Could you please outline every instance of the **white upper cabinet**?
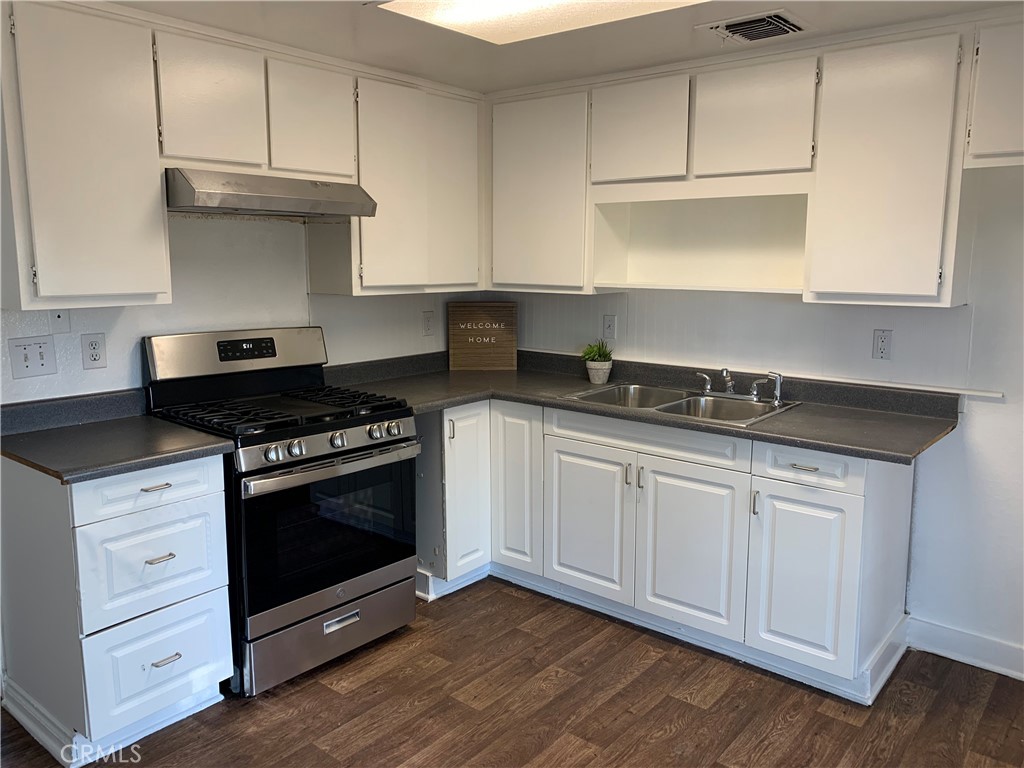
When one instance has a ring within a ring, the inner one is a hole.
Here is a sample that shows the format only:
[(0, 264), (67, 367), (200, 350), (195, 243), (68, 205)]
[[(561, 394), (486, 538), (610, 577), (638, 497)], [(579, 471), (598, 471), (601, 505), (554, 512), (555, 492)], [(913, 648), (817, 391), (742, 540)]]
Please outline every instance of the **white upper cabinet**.
[(824, 57), (817, 162), (814, 190), (809, 200), (806, 292), (881, 296), (936, 297), (939, 290), (939, 271), (946, 239), (944, 235), (958, 69), (959, 34), (952, 34), (825, 53)]
[(1024, 160), (1024, 23), (982, 27), (979, 32), (967, 160), (966, 165), (1021, 164)]
[(267, 139), (266, 98), (263, 55), (259, 51), (168, 33), (156, 32), (161, 123), (163, 135), (162, 153), (167, 156), (256, 164), (267, 164)]
[(588, 98), (586, 92), (562, 95), (494, 105), (493, 112), (493, 280), (495, 285), (581, 290), (584, 286), (584, 242), (587, 176), (587, 126)]
[(354, 177), (356, 168), (355, 153), (355, 123), (354, 78), (346, 74), (275, 59), (267, 59), (267, 91), (270, 138), (270, 167), (276, 169)]
[(803, 170), (811, 169), (816, 86), (817, 58), (807, 58), (699, 74), (694, 79), (693, 173), (698, 176), (760, 172)]
[(689, 75), (677, 75), (597, 88), (591, 94), (591, 181), (596, 182), (649, 178), (685, 176), (687, 169), (687, 135), (689, 100)]
[(364, 79), (359, 80), (359, 182), (378, 204), (376, 217), (361, 219), (362, 283), (363, 288), (412, 287), (477, 284), (479, 270), (478, 109), (475, 103), (426, 93), (415, 88)]
[[(16, 30), (17, 82), (14, 86), (9, 48), (5, 56), (4, 100), (17, 251), (3, 257), (19, 261), (21, 309), (169, 302), (170, 278), (162, 173), (160, 165), (150, 31), (144, 28), (43, 3), (17, 3), (14, 7)], [(31, 267), (36, 267), (37, 284), (31, 284)], [(67, 297), (89, 297), (84, 302), (68, 301)], [(46, 304), (46, 296), (60, 302)]]

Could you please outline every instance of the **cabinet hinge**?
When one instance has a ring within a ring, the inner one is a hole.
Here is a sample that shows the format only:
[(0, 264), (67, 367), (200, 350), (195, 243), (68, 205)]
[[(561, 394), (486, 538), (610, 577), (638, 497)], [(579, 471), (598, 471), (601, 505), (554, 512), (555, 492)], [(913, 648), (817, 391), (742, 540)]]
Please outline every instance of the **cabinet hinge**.
[(975, 48), (974, 56), (977, 57), (980, 55), (980, 44), (977, 44)]
[(360, 264), (359, 267), (358, 273), (360, 280), (361, 283), (363, 278), (364, 272), (364, 268), (362, 264)]
[(815, 84), (820, 86), (821, 82), (821, 70), (820, 68), (816, 68), (815, 77)]
[(36, 285), (38, 282), (37, 268), (33, 265), (31, 268), (31, 282)]
[(358, 103), (358, 99), (359, 93), (358, 88), (355, 88), (353, 92), (353, 96), (355, 104), (356, 103)]
[(162, 145), (164, 138), (162, 125), (158, 125), (158, 142)]
[(153, 60), (158, 62), (157, 46), (158, 45), (154, 42), (152, 46)]
[(816, 156), (816, 144), (815, 140), (812, 140), (811, 145), (811, 156), (812, 158)]
[(957, 63), (959, 66), (962, 62), (963, 54), (963, 47), (959, 45), (958, 49), (957, 58)]
[(9, 16), (9, 31), (10, 35), (14, 36), (16, 32), (15, 22), (15, 18), (12, 12)]
[(942, 285), (943, 275), (943, 270), (941, 266), (938, 271), (938, 284)]

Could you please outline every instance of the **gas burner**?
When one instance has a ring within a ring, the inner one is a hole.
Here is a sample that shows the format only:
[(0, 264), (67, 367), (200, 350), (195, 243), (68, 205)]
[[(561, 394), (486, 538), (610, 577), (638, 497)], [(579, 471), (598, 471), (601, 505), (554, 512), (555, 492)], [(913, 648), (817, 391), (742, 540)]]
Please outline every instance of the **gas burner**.
[(331, 386), (325, 386), (289, 391), (286, 396), (338, 409), (337, 415), (333, 414), (322, 417), (320, 421), (330, 421), (385, 412), (406, 407), (406, 401), (388, 396)]

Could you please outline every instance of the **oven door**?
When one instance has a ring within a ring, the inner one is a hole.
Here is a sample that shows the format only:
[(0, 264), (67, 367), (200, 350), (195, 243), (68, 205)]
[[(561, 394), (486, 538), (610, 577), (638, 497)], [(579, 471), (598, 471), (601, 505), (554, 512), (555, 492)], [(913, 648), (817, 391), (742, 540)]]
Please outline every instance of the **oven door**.
[(240, 479), (243, 556), (243, 587), (247, 640), (252, 640), (416, 574), (415, 512), (415, 457), (420, 451), (419, 443), (402, 443), (354, 456), (317, 461), (299, 467)]

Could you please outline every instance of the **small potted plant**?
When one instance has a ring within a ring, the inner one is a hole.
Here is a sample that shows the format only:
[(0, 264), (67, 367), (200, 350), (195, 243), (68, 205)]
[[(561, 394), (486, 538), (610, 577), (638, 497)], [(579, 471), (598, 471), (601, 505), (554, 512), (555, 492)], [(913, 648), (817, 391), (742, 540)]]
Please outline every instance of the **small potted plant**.
[(603, 384), (607, 382), (612, 368), (612, 353), (604, 339), (597, 339), (596, 341), (586, 346), (582, 353), (581, 358), (585, 361), (590, 381), (594, 384)]

